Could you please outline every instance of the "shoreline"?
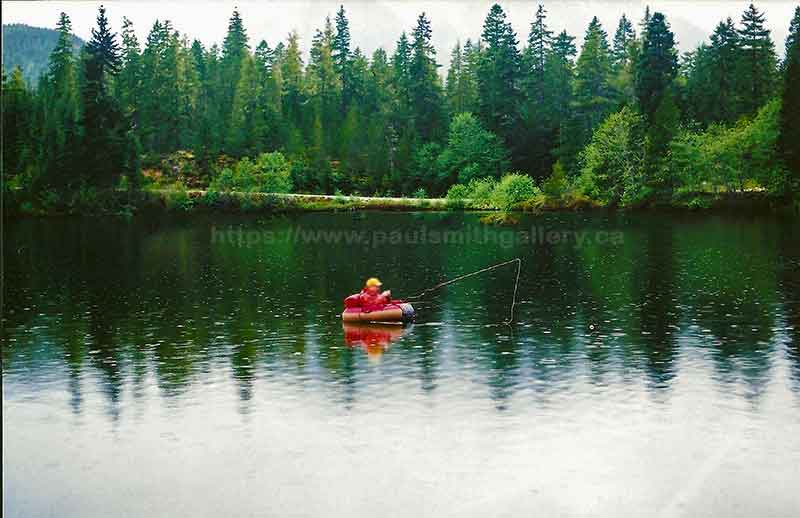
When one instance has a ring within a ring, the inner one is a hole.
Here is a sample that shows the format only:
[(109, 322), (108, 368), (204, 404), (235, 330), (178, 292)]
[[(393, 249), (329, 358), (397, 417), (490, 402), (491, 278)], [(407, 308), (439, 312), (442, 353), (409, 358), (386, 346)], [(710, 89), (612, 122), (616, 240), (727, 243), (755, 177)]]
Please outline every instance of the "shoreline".
[(97, 194), (91, 201), (81, 200), (84, 205), (61, 204), (48, 207), (34, 206), (30, 201), (13, 199), (8, 191), (3, 195), (4, 214), (13, 217), (41, 217), (106, 215), (131, 216), (142, 213), (157, 212), (188, 213), (196, 212), (247, 213), (370, 211), (397, 211), (401, 212), (438, 211), (454, 211), (508, 214), (595, 211), (613, 212), (664, 211), (711, 213), (745, 210), (752, 213), (777, 212), (800, 213), (800, 201), (793, 201), (756, 191), (728, 193), (686, 193), (669, 201), (655, 201), (645, 205), (627, 208), (603, 206), (590, 201), (576, 204), (564, 199), (540, 198), (521, 203), (507, 211), (487, 206), (471, 206), (468, 199), (384, 197), (290, 193), (217, 192), (199, 189), (146, 189), (137, 191), (109, 191)]

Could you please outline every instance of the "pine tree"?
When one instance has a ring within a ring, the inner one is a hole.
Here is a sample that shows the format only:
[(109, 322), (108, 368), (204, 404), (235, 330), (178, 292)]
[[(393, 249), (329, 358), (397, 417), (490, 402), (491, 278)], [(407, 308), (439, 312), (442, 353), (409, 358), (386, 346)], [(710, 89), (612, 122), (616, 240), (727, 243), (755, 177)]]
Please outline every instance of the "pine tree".
[(431, 42), (431, 24), (423, 12), (418, 18), (416, 27), (413, 32), (413, 39), (411, 47), (411, 59), (409, 64), (408, 75), (412, 108), (412, 119), (415, 127), (423, 141), (438, 139), (443, 135), (444, 129), (442, 108), (443, 104), (442, 86), (437, 71), (438, 65), (435, 59), (435, 50)]
[(710, 82), (707, 89), (701, 94), (709, 98), (704, 114), (707, 121), (732, 123), (738, 118), (741, 103), (738, 94), (736, 84), (736, 76), (737, 68), (740, 57), (740, 44), (738, 34), (732, 19), (728, 18), (725, 22), (720, 22), (711, 37), (710, 60), (704, 67), (703, 73), (708, 73)]
[(341, 90), (340, 76), (336, 73), (335, 66), (332, 56), (332, 46), (335, 39), (331, 22), (327, 17), (324, 31), (317, 31), (312, 42), (311, 57), (307, 71), (310, 93), (320, 128), (321, 138), (320, 152), (333, 150), (334, 134), (339, 121)]
[(457, 41), (456, 45), (451, 52), (450, 66), (449, 67), (445, 84), (445, 91), (449, 111), (451, 114), (464, 112), (464, 100), (461, 92), (459, 88), (461, 83), (461, 78), (463, 71), (463, 57), (461, 44)]
[(29, 153), (33, 138), (34, 122), (33, 118), (34, 106), (34, 99), (25, 82), (20, 68), (16, 65), (9, 76), (3, 73), (2, 88), (2, 124), (3, 132), (2, 173), (6, 182), (12, 177), (23, 172), (32, 158)]
[(306, 101), (303, 68), (303, 62), (299, 45), (299, 36), (294, 30), (289, 36), (284, 55), (281, 61), (282, 93), (282, 100), (283, 116), (289, 125), (289, 132), (302, 131), (304, 113), (303, 106)]
[(500, 136), (507, 145), (511, 145), (518, 118), (517, 105), (519, 98), (518, 76), (519, 72), (520, 58), (517, 48), (516, 36), (503, 10), (498, 4), (494, 4), (484, 22), (482, 36), (485, 47), (481, 55), (478, 74), (479, 110), (480, 117), (486, 128)]
[(264, 149), (263, 142), (265, 128), (260, 105), (261, 91), (262, 86), (254, 57), (245, 54), (240, 69), (240, 76), (233, 102), (226, 147), (227, 151), (235, 156), (254, 156)]
[(779, 133), (778, 143), (781, 154), (789, 170), (789, 180), (786, 185), (788, 189), (793, 190), (796, 199), (800, 199), (800, 143), (800, 94), (800, 90), (797, 86), (800, 82), (800, 41), (797, 37), (798, 24), (793, 23), (790, 34), (793, 39), (785, 59), (781, 112), (779, 118)]
[(78, 179), (71, 176), (78, 159), (77, 152), (79, 135), (79, 100), (77, 62), (73, 54), (71, 22), (66, 13), (61, 13), (57, 26), (59, 37), (56, 45), (49, 58), (48, 72), (42, 82), (40, 108), (42, 112), (40, 118), (42, 135), (40, 140), (41, 174), (37, 179), (36, 188), (43, 185), (66, 187), (75, 184)]
[(365, 152), (366, 158), (366, 171), (370, 179), (369, 189), (378, 189), (382, 183), (388, 183), (390, 143), (391, 131), (389, 127), (392, 109), (392, 103), (391, 80), (392, 72), (386, 52), (379, 47), (373, 54), (371, 59), (366, 87), (365, 114), (367, 121)]
[(121, 67), (116, 82), (116, 95), (123, 110), (129, 114), (133, 113), (142, 94), (141, 87), (141, 49), (131, 21), (125, 16), (122, 23), (122, 45), (120, 54), (121, 58)]
[(563, 166), (571, 173), (575, 172), (575, 160), (579, 151), (589, 142), (593, 131), (605, 118), (613, 107), (612, 92), (609, 82), (611, 67), (607, 36), (598, 19), (594, 17), (588, 27), (576, 65), (573, 86), (572, 116), (562, 130), (559, 153)]
[(334, 68), (342, 85), (342, 114), (346, 113), (347, 107), (351, 101), (352, 94), (351, 75), (350, 67), (351, 53), (350, 45), (351, 39), (348, 21), (343, 7), (341, 4), (335, 18), (335, 25), (336, 29), (331, 44), (331, 51)]
[(740, 93), (744, 113), (749, 114), (753, 113), (764, 104), (774, 94), (777, 81), (777, 59), (769, 30), (765, 26), (765, 15), (759, 12), (752, 3), (742, 15), (742, 27), (739, 31), (739, 37), (741, 49), (741, 69), (738, 75), (741, 84)]
[(220, 93), (221, 113), (226, 129), (229, 121), (235, 94), (240, 78), (240, 72), (243, 61), (250, 51), (247, 35), (239, 12), (234, 10), (228, 24), (228, 30), (223, 43), (220, 65), (221, 92)]
[(448, 111), (451, 117), (464, 112), (475, 112), (477, 108), (477, 85), (476, 70), (477, 58), (473, 43), (468, 39), (463, 47), (458, 42), (452, 51), (446, 84), (446, 94)]
[(794, 14), (789, 27), (789, 32), (785, 44), (785, 63), (788, 63), (788, 59), (791, 49), (800, 37), (800, 6), (795, 8)]
[(393, 84), (398, 106), (397, 112), (398, 124), (405, 125), (410, 118), (411, 106), (411, 79), (410, 75), (411, 57), (411, 48), (406, 34), (404, 31), (398, 40), (391, 64), (393, 71)]
[(139, 108), (140, 132), (143, 149), (147, 152), (162, 152), (166, 149), (165, 140), (163, 136), (165, 114), (164, 109), (166, 84), (169, 72), (163, 64), (169, 37), (168, 26), (156, 19), (148, 35), (142, 57), (142, 90), (149, 93), (141, 99)]
[(82, 144), (84, 170), (86, 175), (86, 179), (90, 184), (105, 187), (113, 185), (119, 176), (125, 172), (125, 141), (127, 129), (124, 117), (117, 101), (111, 94), (111, 83), (120, 66), (119, 46), (116, 42), (116, 34), (111, 32), (104, 7), (100, 5), (97, 19), (97, 28), (92, 29), (92, 37), (86, 46), (86, 51), (83, 59), (84, 79), (81, 90), (83, 103), (82, 122), (84, 136)]
[(523, 53), (522, 62), (525, 66), (524, 72), (528, 98), (542, 104), (544, 97), (545, 65), (547, 56), (550, 51), (552, 42), (552, 33), (546, 25), (546, 12), (543, 6), (539, 5), (528, 36), (527, 45)]
[(631, 47), (636, 37), (632, 22), (623, 14), (619, 22), (613, 41), (613, 45), (611, 53), (611, 60), (612, 66), (618, 69), (624, 69), (627, 65), (630, 59)]
[(569, 35), (566, 31), (562, 31), (554, 40), (548, 59), (546, 67), (548, 99), (556, 121), (560, 123), (569, 116), (570, 104), (572, 97), (572, 84), (574, 76), (574, 60), (577, 53), (577, 49), (574, 43), (575, 37)]
[(635, 89), (638, 102), (644, 116), (650, 120), (661, 104), (664, 93), (671, 85), (677, 74), (677, 53), (675, 47), (674, 37), (663, 14), (657, 11), (652, 16), (644, 33), (642, 49), (638, 57), (635, 73)]

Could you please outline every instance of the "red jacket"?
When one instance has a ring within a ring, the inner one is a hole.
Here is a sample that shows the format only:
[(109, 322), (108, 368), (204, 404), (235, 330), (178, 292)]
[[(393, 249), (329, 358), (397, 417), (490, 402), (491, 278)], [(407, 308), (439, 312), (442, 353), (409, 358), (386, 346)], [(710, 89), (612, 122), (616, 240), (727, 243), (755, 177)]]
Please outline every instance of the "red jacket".
[(346, 308), (355, 307), (359, 307), (366, 311), (375, 311), (383, 309), (385, 305), (389, 304), (391, 301), (391, 294), (388, 290), (378, 294), (372, 295), (364, 288), (360, 293), (349, 296), (343, 301)]

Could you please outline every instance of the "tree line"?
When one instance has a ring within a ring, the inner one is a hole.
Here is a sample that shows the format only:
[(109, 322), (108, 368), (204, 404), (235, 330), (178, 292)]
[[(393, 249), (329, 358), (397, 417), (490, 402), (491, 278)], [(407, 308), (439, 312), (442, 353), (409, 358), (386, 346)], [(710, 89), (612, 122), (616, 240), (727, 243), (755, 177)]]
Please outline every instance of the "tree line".
[(800, 6), (791, 21), (784, 60), (779, 60), (762, 12), (751, 4), (737, 23), (729, 18), (718, 24), (708, 42), (680, 56), (666, 16), (647, 9), (638, 24), (623, 14), (611, 38), (596, 16), (589, 22), (580, 51), (570, 33), (554, 31), (543, 6), (537, 7), (523, 44), (497, 3), (487, 13), (480, 37), (454, 44), (447, 73), (440, 73), (429, 18), (422, 12), (410, 32), (402, 32), (391, 54), (380, 47), (368, 56), (352, 44), (348, 18), (343, 6), (314, 33), (307, 64), (296, 31), (273, 46), (263, 39), (253, 47), (238, 11), (233, 12), (223, 44), (208, 47), (178, 32), (169, 21), (156, 20), (142, 46), (129, 19), (124, 19), (119, 36), (113, 30), (101, 5), (90, 42), (75, 56), (70, 18), (63, 12), (58, 21), (59, 40), (50, 56), (48, 69), (33, 90), (26, 85), (18, 68), (3, 77), (3, 173), (8, 184), (31, 193), (69, 192), (85, 187), (139, 189), (148, 178), (141, 171), (162, 167), (175, 152), (190, 157), (194, 174), (210, 182), (241, 159), (278, 151), (287, 158), (291, 188), (298, 192), (341, 192), (442, 195), (453, 185), (519, 171), (540, 183), (575, 189), (611, 204), (633, 203), (685, 188), (744, 188), (751, 179), (760, 188), (786, 193), (797, 188), (800, 111), (797, 89), (783, 88), (799, 79)]

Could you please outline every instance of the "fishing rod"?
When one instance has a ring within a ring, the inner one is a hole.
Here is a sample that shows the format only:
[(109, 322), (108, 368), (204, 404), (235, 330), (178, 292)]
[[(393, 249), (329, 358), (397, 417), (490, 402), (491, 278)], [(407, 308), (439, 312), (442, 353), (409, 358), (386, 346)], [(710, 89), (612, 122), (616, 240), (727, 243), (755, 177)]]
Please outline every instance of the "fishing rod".
[(517, 262), (517, 269), (509, 319), (502, 323), (509, 325), (514, 321), (514, 312), (522, 263), (521, 258), (516, 258), (511, 260), (500, 263), (481, 269), (477, 271), (462, 275), (450, 280), (442, 282), (415, 295), (407, 298), (405, 300), (411, 301), (420, 299), (429, 293), (448, 285), (473, 276), (504, 266)]

